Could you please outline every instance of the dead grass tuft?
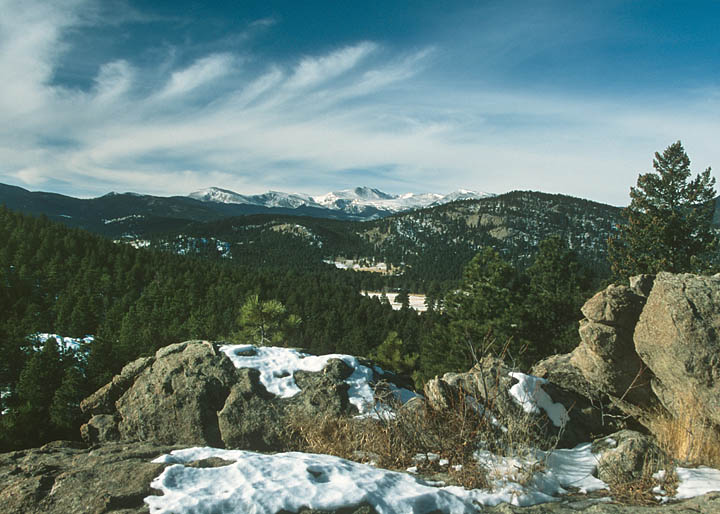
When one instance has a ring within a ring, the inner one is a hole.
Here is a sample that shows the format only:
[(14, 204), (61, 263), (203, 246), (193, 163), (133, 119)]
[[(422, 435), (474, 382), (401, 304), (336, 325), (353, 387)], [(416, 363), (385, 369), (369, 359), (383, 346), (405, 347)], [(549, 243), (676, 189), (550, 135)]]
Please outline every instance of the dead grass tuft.
[(658, 412), (651, 418), (650, 429), (657, 439), (659, 444), (667, 453), (678, 461), (686, 465), (704, 465), (720, 469), (720, 433), (717, 428), (703, 416), (699, 401), (695, 394), (689, 393), (680, 403), (681, 407), (675, 417), (665, 412)]
[(362, 462), (368, 462), (387, 469), (404, 470), (414, 465), (420, 474), (431, 475), (440, 474), (451, 482), (469, 488), (489, 488), (495, 474), (493, 469), (482, 466), (475, 457), (477, 450), (489, 450), (495, 454), (518, 457), (517, 462), (522, 462), (525, 455), (531, 463), (526, 470), (518, 469), (517, 475), (520, 480), (529, 480), (535, 472), (542, 468), (542, 463), (534, 462), (533, 448), (538, 446), (530, 415), (519, 417), (523, 419), (505, 418), (502, 425), (492, 417), (488, 416), (473, 397), (460, 392), (452, 398), (447, 408), (435, 410), (422, 400), (414, 400), (403, 406), (397, 405), (391, 395), (386, 394), (381, 384), (376, 389), (380, 402), (393, 407), (394, 415), (388, 415), (386, 411), (377, 411), (377, 419), (369, 418), (337, 417), (309, 418), (297, 414), (291, 418), (290, 429), (298, 448), (303, 451), (328, 454)]
[[(656, 505), (660, 503), (660, 490), (664, 491), (664, 496), (674, 496), (677, 486), (677, 478), (671, 463), (651, 460), (646, 460), (643, 466), (642, 472), (639, 477), (631, 478), (625, 477), (622, 473), (618, 473), (617, 480), (609, 482), (610, 495), (616, 503), (631, 505)], [(659, 474), (664, 469), (664, 473)]]

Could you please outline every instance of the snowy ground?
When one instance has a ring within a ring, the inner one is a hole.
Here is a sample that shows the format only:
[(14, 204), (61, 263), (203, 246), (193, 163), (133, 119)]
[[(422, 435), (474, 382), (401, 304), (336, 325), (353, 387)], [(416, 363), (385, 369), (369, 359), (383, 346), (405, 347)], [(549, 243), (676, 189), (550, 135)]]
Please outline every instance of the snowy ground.
[[(445, 513), (475, 513), (483, 506), (492, 506), (502, 503), (523, 506), (556, 501), (571, 488), (584, 493), (605, 489), (607, 485), (591, 475), (595, 470), (595, 458), (588, 442), (571, 449), (554, 451), (548, 454), (537, 452), (536, 457), (544, 466), (522, 485), (513, 479), (519, 466), (527, 466), (531, 463), (484, 454), (477, 455), (478, 460), (496, 470), (492, 490), (468, 489), (428, 482), (409, 474), (389, 471), (331, 456), (295, 452), (270, 455), (244, 451), (209, 448), (192, 448), (174, 451), (152, 462), (171, 464), (151, 483), (152, 487), (163, 492), (162, 496), (150, 496), (144, 499), (152, 514), (210, 512), (274, 514), (282, 510), (295, 513), (302, 507), (323, 510), (329, 510), (368, 503), (379, 513), (410, 513), (419, 514), (437, 511)], [(689, 498), (720, 489), (720, 471), (703, 468), (697, 470), (677, 468), (681, 482), (676, 499)], [(212, 468), (187, 467), (183, 464), (216, 456), (230, 462), (224, 466)]]
[[(378, 513), (473, 513), (486, 506), (508, 503), (521, 506), (556, 501), (570, 489), (584, 493), (607, 489), (607, 485), (595, 477), (596, 457), (591, 451), (591, 443), (584, 443), (572, 449), (557, 449), (551, 452), (531, 451), (522, 458), (501, 457), (479, 450), (475, 455), (478, 465), (488, 470), (492, 485), (490, 490), (472, 489), (429, 482), (411, 474), (385, 470), (331, 456), (294, 452), (271, 455), (245, 451), (208, 448), (192, 448), (176, 450), (153, 461), (169, 465), (151, 484), (163, 493), (159, 496), (149, 496), (144, 500), (152, 513), (206, 513), (210, 512), (272, 514), (282, 510), (295, 513), (302, 507), (325, 510), (369, 503)], [(270, 393), (283, 397), (291, 397), (300, 391), (291, 377), (296, 370), (320, 371), (332, 357), (342, 359), (355, 370), (348, 380), (351, 400), (363, 414), (375, 411), (371, 386), (373, 370), (360, 364), (355, 357), (344, 355), (311, 356), (291, 349), (227, 344), (220, 349), (231, 358), (236, 367), (252, 367), (260, 370), (262, 382)], [(534, 377), (517, 373), (518, 382), (510, 394), (527, 412), (543, 408), (555, 423), (567, 423), (567, 413), (539, 387), (543, 383)], [(682, 499), (720, 490), (720, 471), (707, 468), (676, 468), (679, 483), (676, 499)], [(225, 466), (207, 468), (189, 467), (184, 464), (216, 456), (228, 462)], [(404, 401), (415, 393), (397, 388), (395, 393)], [(670, 500), (662, 490), (657, 490), (659, 499)]]
[[(427, 307), (425, 303), (426, 295), (420, 294), (409, 294), (409, 307), (418, 312), (423, 312), (427, 311)], [(399, 310), (402, 308), (402, 304), (395, 301), (399, 293), (385, 293), (391, 306), (395, 310)], [(380, 292), (371, 292), (363, 291), (362, 294), (372, 298), (377, 297), (381, 297), (382, 293)]]

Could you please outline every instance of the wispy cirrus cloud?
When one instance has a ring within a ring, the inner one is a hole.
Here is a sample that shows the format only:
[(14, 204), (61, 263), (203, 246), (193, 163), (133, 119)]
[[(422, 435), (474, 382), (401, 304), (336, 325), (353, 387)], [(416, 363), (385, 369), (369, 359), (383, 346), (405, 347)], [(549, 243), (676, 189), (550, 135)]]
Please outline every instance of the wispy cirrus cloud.
[[(76, 88), (52, 81), (65, 52), (72, 48), (74, 32), (90, 23), (103, 24), (103, 17), (81, 17), (90, 2), (35, 3), (0, 0), (0, 45), (0, 95), (0, 118), (9, 121), (0, 126), (0, 180), (39, 189), (64, 184), (61, 192), (88, 195), (103, 194), (109, 190), (132, 190), (157, 194), (183, 194), (212, 184), (252, 194), (272, 189), (318, 192), (365, 183), (392, 191), (429, 190), (444, 192), (463, 187), (500, 192), (516, 188), (563, 192), (621, 204), (638, 171), (649, 169), (651, 154), (682, 136), (691, 155), (699, 155), (698, 169), (712, 163), (704, 161), (719, 156), (715, 139), (720, 111), (715, 91), (692, 91), (682, 102), (538, 91), (528, 87), (502, 88), (489, 81), (456, 81), (435, 70), (447, 64), (447, 51), (435, 41), (403, 50), (367, 40), (351, 43), (323, 52), (260, 61), (245, 47), (208, 52), (180, 65), (171, 53), (151, 63), (130, 57), (109, 59), (98, 67), (89, 88)], [(277, 18), (257, 20), (260, 28), (276, 26)]]
[(159, 97), (171, 97), (188, 93), (204, 85), (211, 85), (232, 71), (234, 60), (233, 56), (228, 54), (216, 54), (199, 59), (187, 68), (172, 73), (168, 82), (159, 94)]
[(305, 88), (317, 85), (336, 77), (355, 68), (361, 61), (372, 53), (378, 47), (374, 43), (364, 42), (356, 45), (340, 49), (324, 56), (316, 57), (306, 57), (300, 60), (293, 73), (286, 84), (288, 88), (293, 89)]

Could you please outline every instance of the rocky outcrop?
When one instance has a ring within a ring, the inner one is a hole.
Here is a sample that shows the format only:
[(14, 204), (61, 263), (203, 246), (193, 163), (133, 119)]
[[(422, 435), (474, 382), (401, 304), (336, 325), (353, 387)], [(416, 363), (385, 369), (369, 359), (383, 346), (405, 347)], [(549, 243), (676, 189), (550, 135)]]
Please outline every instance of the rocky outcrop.
[(645, 298), (635, 293), (631, 288), (621, 285), (611, 285), (588, 300), (581, 309), (586, 318), (580, 322), (579, 332), (582, 343), (571, 353), (570, 363), (575, 366), (590, 384), (593, 389), (605, 394), (614, 399), (616, 404), (627, 411), (627, 404), (649, 406), (654, 400), (650, 385), (651, 374), (636, 352), (633, 341), (633, 331), (645, 302)]
[(595, 295), (581, 309), (586, 318), (580, 322), (581, 343), (570, 354), (553, 356), (537, 364), (531, 372), (563, 387), (579, 393), (598, 404), (606, 404), (602, 410), (612, 419), (625, 418), (629, 427), (636, 421), (649, 428), (648, 415), (662, 406), (678, 418), (699, 416), (720, 427), (720, 274), (713, 277), (684, 274), (660, 273), (656, 276), (642, 275), (630, 278), (630, 286), (612, 285)]
[(57, 441), (36, 449), (0, 454), (0, 503), (4, 512), (32, 514), (37, 513), (69, 513), (86, 512), (99, 513), (110, 512), (130, 514), (149, 512), (142, 499), (157, 492), (150, 488), (151, 481), (163, 470), (165, 465), (150, 462), (155, 458), (175, 448), (170, 446), (162, 446), (150, 443), (111, 443), (100, 447), (86, 448), (82, 444)]
[(592, 451), (597, 457), (597, 477), (609, 484), (628, 483), (640, 478), (650, 470), (651, 474), (660, 470), (672, 468), (672, 460), (656, 443), (653, 438), (635, 431), (623, 430), (593, 442)]
[[(432, 408), (440, 410), (450, 408), (469, 397), (479, 402), (479, 409), (484, 410), (496, 420), (496, 426), (511, 427), (521, 425), (529, 439), (539, 444), (547, 443), (564, 447), (571, 447), (577, 444), (614, 431), (618, 428), (612, 423), (603, 424), (602, 412), (581, 394), (547, 381), (533, 381), (533, 391), (513, 392), (514, 387), (519, 385), (520, 374), (515, 374), (499, 359), (487, 356), (467, 373), (447, 373), (441, 378), (435, 378), (427, 383), (424, 390), (427, 401)], [(518, 400), (518, 396), (538, 404), (538, 408), (528, 413)], [(542, 407), (543, 401), (540, 397), (547, 399), (553, 410), (561, 412), (561, 416), (555, 416)]]
[(635, 328), (634, 337), (637, 352), (654, 374), (653, 389), (666, 408), (677, 415), (687, 415), (689, 403), (699, 410), (695, 413), (720, 426), (720, 274), (711, 277), (686, 274), (659, 273), (656, 278), (644, 309)]
[(592, 400), (595, 405), (602, 407), (604, 420), (613, 424), (635, 427), (635, 419), (642, 424), (646, 423), (646, 413), (658, 402), (650, 386), (652, 373), (636, 352), (633, 337), (634, 329), (646, 301), (644, 294), (652, 285), (653, 276), (643, 275), (633, 279), (630, 287), (622, 285), (611, 285), (588, 300), (581, 309), (585, 317), (580, 323), (579, 332), (581, 343), (569, 355), (553, 356), (537, 364), (531, 372), (578, 393)]
[(331, 360), (321, 373), (297, 371), (293, 377), (302, 392), (289, 399), (281, 399), (268, 392), (259, 380), (259, 372), (254, 369), (236, 369), (230, 359), (213, 343), (202, 341), (188, 341), (160, 349), (154, 356), (140, 359), (126, 366), (118, 376), (84, 401), (80, 407), (91, 417), (81, 430), (82, 438), (89, 443), (101, 443), (113, 441), (150, 441), (166, 444), (202, 445), (260, 450), (283, 449), (287, 446), (287, 429), (289, 417), (297, 415), (310, 416), (352, 413), (354, 408), (348, 403), (348, 387), (344, 380), (353, 372), (342, 360)]

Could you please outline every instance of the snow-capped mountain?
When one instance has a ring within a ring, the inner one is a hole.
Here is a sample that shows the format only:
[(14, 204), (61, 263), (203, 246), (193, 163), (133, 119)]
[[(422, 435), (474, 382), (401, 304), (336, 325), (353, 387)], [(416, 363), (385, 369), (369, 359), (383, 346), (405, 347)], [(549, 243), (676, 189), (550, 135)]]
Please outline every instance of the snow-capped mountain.
[(242, 195), (232, 191), (215, 187), (211, 187), (206, 189), (194, 192), (187, 196), (191, 198), (202, 201), (209, 202), (232, 204), (255, 204), (250, 197)]
[(301, 194), (272, 191), (263, 194), (255, 195), (244, 195), (228, 190), (214, 187), (190, 193), (189, 197), (200, 201), (231, 204), (242, 204), (269, 207), (297, 208), (303, 206), (322, 207), (313, 201), (310, 196)]
[(446, 195), (434, 193), (408, 193), (400, 195), (389, 194), (374, 188), (362, 187), (337, 191), (314, 197), (309, 195), (297, 193), (287, 193), (272, 191), (258, 195), (244, 195), (216, 187), (213, 187), (192, 193), (188, 196), (199, 201), (232, 204), (244, 204), (268, 207), (298, 208), (303, 207), (323, 208), (371, 218), (393, 213), (439, 205), (458, 200), (478, 199), (495, 195), (462, 189)]

